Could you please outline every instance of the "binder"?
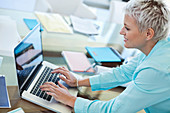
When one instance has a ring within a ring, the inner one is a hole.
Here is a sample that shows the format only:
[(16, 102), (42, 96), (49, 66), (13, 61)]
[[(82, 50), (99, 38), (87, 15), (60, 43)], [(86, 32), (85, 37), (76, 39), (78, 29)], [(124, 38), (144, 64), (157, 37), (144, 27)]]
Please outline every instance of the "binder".
[(85, 48), (87, 51), (90, 57), (91, 57), (96, 61), (94, 62), (102, 63), (100, 64), (104, 66), (113, 67), (119, 65), (121, 65), (124, 60), (118, 52), (114, 49), (110, 47), (85, 47)]
[[(65, 51), (61, 51), (63, 52), (61, 53), (65, 60), (70, 70), (74, 72), (85, 72), (85, 70), (91, 66), (91, 65), (87, 57), (84, 53), (80, 52)], [(94, 69), (92, 68), (88, 70), (87, 71), (87, 72), (91, 72), (92, 74), (94, 71)]]

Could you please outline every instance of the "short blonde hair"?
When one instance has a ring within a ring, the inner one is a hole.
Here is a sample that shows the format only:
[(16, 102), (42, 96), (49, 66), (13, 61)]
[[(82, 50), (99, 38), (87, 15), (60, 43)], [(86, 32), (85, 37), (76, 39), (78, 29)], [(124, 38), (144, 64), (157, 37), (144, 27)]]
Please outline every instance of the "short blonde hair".
[(159, 40), (164, 39), (168, 36), (170, 28), (170, 12), (168, 8), (163, 2), (162, 0), (133, 0), (129, 2), (125, 8), (125, 14), (126, 14), (134, 18), (135, 19), (138, 26), (140, 32), (141, 32), (149, 28), (152, 28), (154, 31), (155, 32), (154, 39)]

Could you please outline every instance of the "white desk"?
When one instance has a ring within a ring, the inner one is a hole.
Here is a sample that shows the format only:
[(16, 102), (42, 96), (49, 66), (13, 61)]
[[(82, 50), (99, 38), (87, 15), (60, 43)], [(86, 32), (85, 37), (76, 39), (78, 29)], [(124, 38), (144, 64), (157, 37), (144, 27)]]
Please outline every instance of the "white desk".
[[(114, 23), (104, 22), (106, 23), (102, 23), (102, 25), (99, 29), (99, 35), (94, 38), (90, 38), (86, 35), (78, 34), (80, 33), (68, 34), (51, 33), (47, 32), (44, 28), (44, 32), (43, 30), (42, 34), (43, 50), (45, 51), (56, 52), (60, 52), (64, 50), (75, 51), (80, 51), (85, 52), (85, 46), (112, 46), (119, 51), (122, 51), (123, 47), (123, 39), (119, 32), (122, 26)], [(37, 18), (33, 12), (27, 12), (14, 10), (4, 9), (0, 9), (0, 15), (5, 15), (9, 16), (13, 19), (16, 20), (17, 26), (18, 31), (21, 37), (24, 37), (29, 31), (29, 30), (23, 20), (23, 18), (28, 18), (37, 19)]]

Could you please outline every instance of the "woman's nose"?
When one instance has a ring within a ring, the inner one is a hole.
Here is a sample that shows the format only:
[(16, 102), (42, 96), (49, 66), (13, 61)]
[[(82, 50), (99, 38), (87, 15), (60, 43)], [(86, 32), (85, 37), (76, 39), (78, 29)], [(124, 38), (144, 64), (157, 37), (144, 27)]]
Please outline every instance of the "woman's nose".
[(120, 34), (123, 35), (125, 34), (124, 30), (124, 26), (120, 31)]

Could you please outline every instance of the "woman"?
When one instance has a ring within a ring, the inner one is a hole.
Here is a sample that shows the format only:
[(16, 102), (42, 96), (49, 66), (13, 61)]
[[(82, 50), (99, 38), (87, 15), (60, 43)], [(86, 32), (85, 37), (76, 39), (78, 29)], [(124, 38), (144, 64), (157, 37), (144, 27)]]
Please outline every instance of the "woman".
[(120, 32), (120, 34), (124, 35), (125, 48), (138, 48), (141, 52), (139, 55), (126, 64), (116, 68), (113, 68), (112, 72), (107, 72), (81, 80), (77, 80), (69, 71), (64, 68), (59, 68), (54, 70), (53, 73), (61, 73), (66, 77), (60, 76), (60, 78), (72, 87), (77, 86), (91, 86), (93, 91), (100, 90), (106, 90), (120, 85), (131, 81), (133, 82), (118, 96), (109, 101), (100, 101), (98, 100), (92, 101), (78, 97), (75, 97), (69, 94), (68, 90), (62, 84), (58, 83), (58, 86), (51, 82), (46, 83), (40, 87), (44, 91), (50, 91), (46, 94), (52, 95), (56, 100), (75, 108), (74, 109), (76, 113), (111, 113), (109, 112), (118, 113), (133, 113), (139, 111), (143, 109), (148, 113), (169, 113), (170, 111), (170, 53), (170, 40), (167, 38), (169, 30), (170, 13), (165, 5), (162, 1), (154, 0), (133, 0), (126, 5), (125, 11), (124, 26)]

